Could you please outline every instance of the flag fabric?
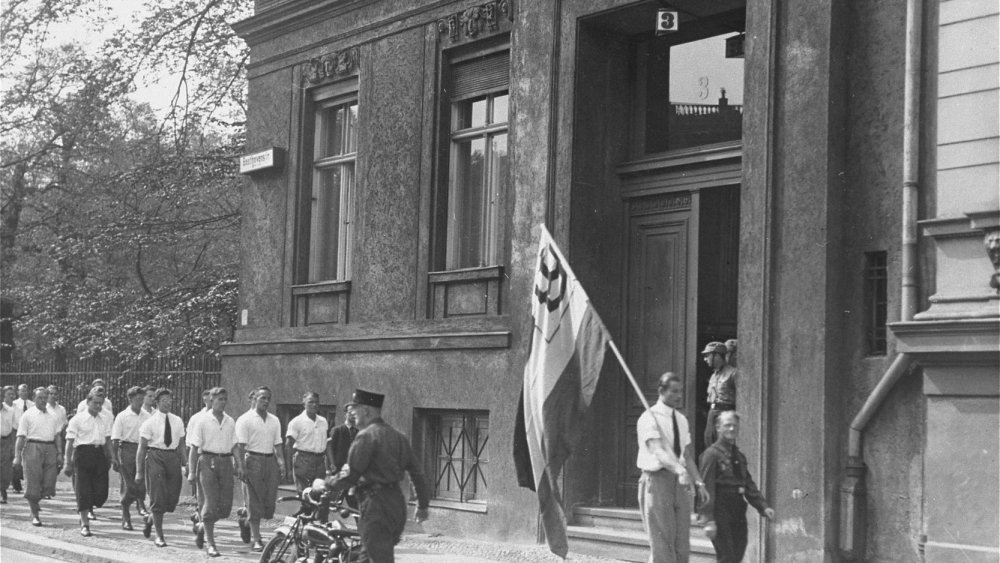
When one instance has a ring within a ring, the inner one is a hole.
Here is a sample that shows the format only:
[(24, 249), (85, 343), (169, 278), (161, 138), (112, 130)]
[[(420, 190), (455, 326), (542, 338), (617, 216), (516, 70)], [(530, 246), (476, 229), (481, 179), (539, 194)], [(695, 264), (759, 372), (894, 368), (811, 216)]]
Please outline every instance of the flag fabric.
[(542, 225), (536, 263), (535, 279), (531, 299), (533, 325), (531, 349), (525, 368), (514, 439), (514, 455), (519, 484), (537, 492), (542, 524), (550, 551), (565, 559), (568, 551), (565, 516), (558, 487), (558, 476), (579, 437), (584, 417), (593, 397), (610, 336), (569, 265), (547, 230)]

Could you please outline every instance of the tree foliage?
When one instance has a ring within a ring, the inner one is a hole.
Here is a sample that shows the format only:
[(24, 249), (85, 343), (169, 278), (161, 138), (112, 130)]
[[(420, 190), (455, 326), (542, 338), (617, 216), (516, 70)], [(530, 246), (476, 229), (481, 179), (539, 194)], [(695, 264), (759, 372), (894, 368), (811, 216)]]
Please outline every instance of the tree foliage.
[[(245, 2), (234, 0), (189, 1), (173, 0), (150, 3), (130, 20), (108, 32), (115, 15), (98, 0), (10, 0), (2, 14), (2, 98), (0, 154), (2, 296), (15, 305), (12, 318), (18, 356), (32, 358), (94, 356), (125, 359), (216, 351), (234, 330), (238, 278), (239, 179), (235, 157), (243, 151), (246, 49), (228, 24), (247, 15)], [(135, 92), (153, 84), (172, 92), (170, 105), (160, 110), (136, 99)], [(90, 32), (101, 36), (99, 41), (84, 41)]]

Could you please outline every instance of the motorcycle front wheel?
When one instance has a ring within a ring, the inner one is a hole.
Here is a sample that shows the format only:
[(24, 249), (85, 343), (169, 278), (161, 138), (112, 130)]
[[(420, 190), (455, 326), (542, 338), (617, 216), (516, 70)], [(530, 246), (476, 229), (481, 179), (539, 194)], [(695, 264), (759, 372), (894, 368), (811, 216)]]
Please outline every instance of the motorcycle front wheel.
[(279, 533), (268, 542), (261, 554), (260, 563), (292, 563), (301, 557), (306, 555), (296, 543), (293, 538)]

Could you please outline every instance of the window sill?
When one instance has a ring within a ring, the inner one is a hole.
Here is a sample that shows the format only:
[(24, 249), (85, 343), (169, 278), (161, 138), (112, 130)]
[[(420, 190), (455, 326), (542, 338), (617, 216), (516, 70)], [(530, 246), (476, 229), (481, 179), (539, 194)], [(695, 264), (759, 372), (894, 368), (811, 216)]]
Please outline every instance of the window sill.
[[(487, 503), (482, 501), (468, 502), (464, 502), (450, 501), (442, 499), (431, 499), (429, 504), (430, 508), (441, 509), (483, 514), (487, 514)], [(410, 501), (408, 505), (416, 506), (416, 501)]]
[(469, 317), (497, 316), (501, 314), (500, 301), (501, 285), (504, 273), (502, 266), (481, 267), (428, 273), (432, 304), (431, 308), (432, 318), (439, 319)]
[(349, 302), (351, 287), (351, 281), (327, 281), (314, 283), (291, 286), (292, 297), (295, 314), (295, 322), (297, 326), (323, 325), (345, 325), (348, 321)]

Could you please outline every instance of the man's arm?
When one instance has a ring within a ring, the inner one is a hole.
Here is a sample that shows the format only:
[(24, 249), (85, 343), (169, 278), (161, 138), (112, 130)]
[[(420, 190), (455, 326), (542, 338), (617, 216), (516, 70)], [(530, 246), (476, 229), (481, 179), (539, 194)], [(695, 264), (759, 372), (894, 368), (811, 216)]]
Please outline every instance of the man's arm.
[(676, 457), (669, 453), (662, 447), (662, 439), (654, 438), (646, 441), (647, 451), (656, 457), (656, 458), (664, 467), (669, 469), (679, 476), (684, 476), (687, 470)]
[(684, 458), (687, 466), (687, 470), (694, 487), (694, 492), (701, 503), (708, 501), (708, 496), (698, 470), (698, 468), (693, 459), (692, 444), (688, 444), (684, 451)]
[(68, 436), (65, 451), (64, 473), (68, 477), (73, 476), (73, 467), (75, 451), (74, 442), (75, 444), (75, 439)]
[(718, 456), (711, 448), (703, 453), (701, 463), (700, 472), (705, 484), (704, 489), (708, 499), (700, 504), (699, 509), (699, 521), (704, 525), (705, 533), (710, 539), (714, 539), (717, 530), (714, 515), (716, 496), (716, 472)]
[[(285, 460), (287, 467), (291, 468), (293, 465), (293, 461), (292, 456), (294, 455), (294, 451), (293, 447), (296, 441), (294, 437), (290, 435), (287, 435), (285, 443), (284, 450), (289, 456), (289, 458)], [(288, 430), (291, 431), (291, 429)]]
[[(57, 448), (57, 451), (63, 451), (63, 438), (60, 433), (56, 433), (54, 438), (55, 444)], [(61, 457), (57, 457), (57, 469), (62, 467), (63, 461)]]
[(26, 436), (17, 436), (15, 444), (14, 456), (13, 463), (15, 465), (21, 465), (22, 461), (21, 457), (24, 447), (26, 443)]

